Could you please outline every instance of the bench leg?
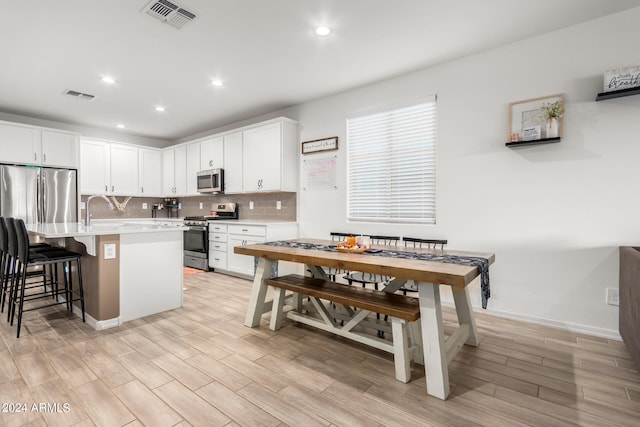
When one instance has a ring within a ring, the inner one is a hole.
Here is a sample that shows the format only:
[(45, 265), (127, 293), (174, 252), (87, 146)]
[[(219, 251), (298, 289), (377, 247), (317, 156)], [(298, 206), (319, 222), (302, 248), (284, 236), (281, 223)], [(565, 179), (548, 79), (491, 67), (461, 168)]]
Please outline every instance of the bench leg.
[(393, 337), (394, 359), (396, 379), (404, 383), (408, 383), (411, 378), (410, 357), (408, 345), (407, 328), (406, 322), (405, 320), (392, 317), (392, 331)]
[(450, 390), (442, 314), (439, 287), (440, 285), (422, 282), (418, 282), (419, 298), (421, 317), (420, 319), (422, 331), (423, 349), (425, 361), (425, 374), (427, 385), (427, 393), (432, 396), (445, 400), (449, 394)]
[(271, 313), (270, 328), (271, 330), (276, 331), (281, 327), (282, 320), (284, 313), (283, 306), (284, 308), (285, 293), (285, 289), (276, 288), (274, 293), (273, 304)]
[(271, 272), (273, 261), (260, 257), (256, 270), (251, 291), (250, 300), (245, 320), (245, 326), (252, 327), (259, 326), (261, 317), (264, 312), (267, 286), (265, 281), (268, 279)]
[(477, 331), (473, 314), (473, 310), (469, 296), (468, 287), (461, 288), (453, 287), (452, 288), (453, 295), (459, 323), (461, 325), (465, 324), (469, 325), (469, 337), (465, 342), (465, 344), (473, 346), (479, 346)]

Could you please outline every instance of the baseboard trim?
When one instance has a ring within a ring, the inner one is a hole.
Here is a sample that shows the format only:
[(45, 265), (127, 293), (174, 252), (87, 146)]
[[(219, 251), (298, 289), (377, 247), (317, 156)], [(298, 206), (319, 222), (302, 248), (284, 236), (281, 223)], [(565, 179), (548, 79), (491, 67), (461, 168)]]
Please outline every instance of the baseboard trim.
[[(118, 326), (121, 324), (119, 317), (100, 321), (94, 318), (85, 312), (85, 323), (92, 327), (94, 329), (99, 331)], [(73, 313), (82, 319), (82, 311), (80, 307), (73, 305)]]
[[(474, 311), (476, 312), (528, 323), (550, 327), (571, 332), (579, 333), (622, 342), (622, 338), (617, 330), (613, 330), (568, 322), (564, 322), (532, 316), (497, 310), (487, 311), (474, 305)], [(442, 301), (442, 306), (455, 307), (453, 302), (448, 302)]]

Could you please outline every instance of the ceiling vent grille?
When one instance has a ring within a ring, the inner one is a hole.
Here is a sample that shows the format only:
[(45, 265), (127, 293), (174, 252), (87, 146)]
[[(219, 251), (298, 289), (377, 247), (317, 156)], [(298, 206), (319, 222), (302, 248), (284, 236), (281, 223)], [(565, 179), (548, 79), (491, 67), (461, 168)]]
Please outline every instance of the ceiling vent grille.
[(182, 28), (186, 24), (192, 21), (196, 18), (195, 14), (167, 0), (153, 0), (143, 8), (142, 11), (151, 16), (178, 29)]
[(64, 95), (72, 97), (77, 99), (81, 99), (85, 101), (92, 101), (95, 97), (96, 96), (90, 94), (84, 93), (77, 91), (71, 90), (67, 90), (62, 94)]

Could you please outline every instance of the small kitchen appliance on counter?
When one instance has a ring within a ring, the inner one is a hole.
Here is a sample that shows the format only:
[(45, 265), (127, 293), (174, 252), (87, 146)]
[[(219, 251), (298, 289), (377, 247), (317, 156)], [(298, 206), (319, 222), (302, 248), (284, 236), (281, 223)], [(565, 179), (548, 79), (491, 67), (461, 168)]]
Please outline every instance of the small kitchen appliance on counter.
[(208, 232), (208, 221), (219, 220), (238, 220), (238, 207), (236, 203), (223, 203), (216, 205), (216, 209), (212, 211), (210, 216), (189, 216), (184, 218), (184, 223), (189, 229), (184, 231), (184, 266), (209, 271), (208, 252), (209, 247)]

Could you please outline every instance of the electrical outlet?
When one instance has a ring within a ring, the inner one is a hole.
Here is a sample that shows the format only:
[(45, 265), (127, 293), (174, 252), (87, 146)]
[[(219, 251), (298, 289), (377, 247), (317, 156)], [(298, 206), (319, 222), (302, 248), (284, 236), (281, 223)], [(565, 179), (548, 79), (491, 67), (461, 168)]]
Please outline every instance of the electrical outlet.
[(281, 201), (277, 201), (276, 204), (276, 208), (277, 210), (281, 210), (282, 208), (282, 203)]
[(249, 209), (252, 210), (254, 209), (254, 203), (253, 201), (249, 201)]
[(146, 203), (142, 203), (142, 209), (144, 210), (148, 209), (148, 204)]
[(199, 205), (199, 209), (202, 210), (203, 208), (203, 202), (200, 202)]
[(606, 303), (610, 305), (619, 306), (619, 289), (617, 288), (607, 288), (606, 291)]

